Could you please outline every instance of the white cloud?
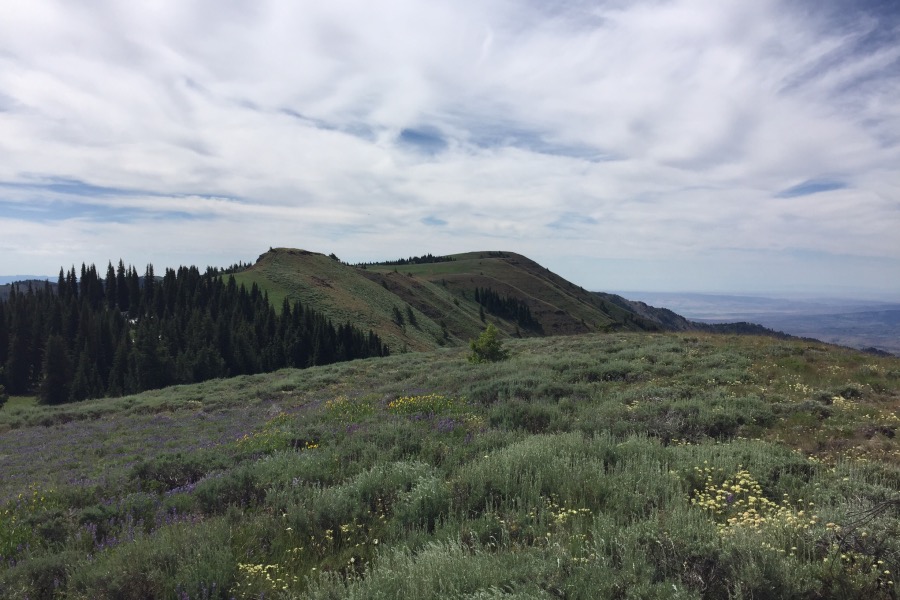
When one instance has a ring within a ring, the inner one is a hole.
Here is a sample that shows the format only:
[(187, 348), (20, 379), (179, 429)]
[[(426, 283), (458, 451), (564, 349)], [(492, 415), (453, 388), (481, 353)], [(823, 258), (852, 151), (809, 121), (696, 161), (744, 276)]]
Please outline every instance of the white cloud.
[[(693, 273), (709, 254), (727, 252), (737, 263), (750, 252), (771, 263), (772, 282), (789, 281), (794, 270), (856, 255), (875, 262), (873, 286), (898, 291), (899, 273), (882, 268), (900, 259), (897, 168), (900, 156), (899, 49), (889, 42), (897, 17), (845, 10), (840, 20), (797, 3), (681, 0), (619, 3), (421, 2), (398, 0), (375, 4), (349, 0), (321, 3), (272, 0), (248, 4), (211, 2), (134, 4), (38, 0), (8, 7), (0, 24), (0, 246), (0, 270), (51, 271), (82, 253), (88, 259), (155, 257), (161, 264), (245, 261), (270, 246), (291, 245), (367, 260), (413, 254), (489, 248), (521, 251), (553, 268), (576, 254), (585, 265), (632, 260), (649, 288), (656, 283), (651, 261), (674, 260)], [(785, 189), (814, 180), (838, 181), (844, 188), (795, 198), (777, 197)], [(400, 140), (403, 131), (426, 132), (435, 142), (426, 153)], [(87, 198), (94, 188), (53, 188), (62, 179), (113, 190)], [(578, 281), (589, 288), (617, 284), (590, 278)], [(62, 206), (66, 209), (52, 218), (38, 217)]]

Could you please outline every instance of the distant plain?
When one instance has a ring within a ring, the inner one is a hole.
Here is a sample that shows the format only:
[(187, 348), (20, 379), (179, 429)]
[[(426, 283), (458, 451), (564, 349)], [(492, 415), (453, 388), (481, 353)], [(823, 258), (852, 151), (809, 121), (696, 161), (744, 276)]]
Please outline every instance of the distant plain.
[(900, 302), (837, 298), (780, 298), (771, 296), (729, 295), (659, 292), (617, 292), (627, 298), (644, 302), (653, 306), (667, 308), (691, 320), (707, 323), (715, 323), (747, 321), (796, 336), (813, 338), (829, 343), (860, 349), (873, 347), (900, 356)]

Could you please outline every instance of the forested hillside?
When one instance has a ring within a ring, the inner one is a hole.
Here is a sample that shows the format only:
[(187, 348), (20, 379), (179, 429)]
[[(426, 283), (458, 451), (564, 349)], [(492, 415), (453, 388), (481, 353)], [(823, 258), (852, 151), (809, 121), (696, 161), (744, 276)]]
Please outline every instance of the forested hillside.
[(14, 288), (7, 301), (0, 303), (0, 382), (10, 394), (37, 393), (45, 404), (105, 396), (115, 396), (176, 384), (198, 382), (213, 378), (269, 371), (288, 366), (305, 367), (356, 358), (385, 355), (389, 352), (376, 333), (362, 331), (349, 323), (335, 324), (313, 308), (285, 300), (278, 312), (255, 284), (248, 289), (238, 285), (232, 275), (225, 278), (214, 268), (202, 273), (195, 267), (168, 268), (162, 278), (156, 277), (151, 264), (143, 277), (120, 261), (117, 270), (110, 262), (105, 279), (99, 276), (95, 266), (82, 266), (81, 273), (61, 271), (56, 286)]

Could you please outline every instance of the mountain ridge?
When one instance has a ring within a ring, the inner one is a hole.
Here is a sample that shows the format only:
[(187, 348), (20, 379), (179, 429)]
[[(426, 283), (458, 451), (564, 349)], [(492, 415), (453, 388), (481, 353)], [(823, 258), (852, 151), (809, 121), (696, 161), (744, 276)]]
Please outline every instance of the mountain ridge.
[[(510, 337), (526, 337), (620, 331), (715, 331), (720, 329), (729, 333), (779, 334), (754, 324), (730, 324), (726, 327), (693, 322), (666, 308), (658, 308), (610, 293), (589, 291), (549, 270), (526, 256), (507, 251), (480, 251), (352, 265), (342, 262), (336, 256), (296, 248), (270, 248), (252, 265), (234, 275), (236, 281), (249, 287), (255, 284), (266, 293), (277, 308), (286, 299), (312, 305), (337, 322), (350, 322), (376, 332), (393, 351), (420, 350), (463, 345), (478, 334), (489, 321)], [(500, 300), (531, 316), (535, 326), (528, 327), (507, 315), (492, 313), (478, 293)]]
[[(233, 276), (238, 284), (264, 291), (277, 311), (297, 301), (322, 313), (336, 323), (347, 323), (377, 333), (393, 352), (418, 351), (463, 346), (479, 334), (489, 321), (508, 337), (528, 337), (622, 331), (714, 331), (782, 336), (780, 332), (752, 323), (705, 323), (691, 320), (667, 308), (659, 308), (612, 293), (589, 291), (523, 255), (503, 250), (475, 251), (435, 257), (431, 255), (375, 263), (347, 264), (336, 256), (303, 249), (279, 247), (263, 252), (253, 264), (219, 271), (223, 277)], [(7, 295), (13, 284), (0, 285), (0, 301)], [(31, 281), (24, 284), (55, 286), (55, 282)]]

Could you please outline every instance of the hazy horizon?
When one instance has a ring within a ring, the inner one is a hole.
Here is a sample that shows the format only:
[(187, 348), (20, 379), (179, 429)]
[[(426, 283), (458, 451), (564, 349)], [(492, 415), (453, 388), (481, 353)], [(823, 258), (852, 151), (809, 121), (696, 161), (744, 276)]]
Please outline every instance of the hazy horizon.
[[(806, 290), (714, 290), (692, 289), (634, 289), (626, 290), (613, 288), (595, 289), (589, 288), (576, 281), (571, 282), (591, 291), (616, 294), (632, 300), (654, 295), (667, 296), (700, 296), (714, 298), (746, 298), (800, 301), (832, 301), (841, 302), (852, 301), (871, 302), (888, 304), (900, 302), (900, 294), (885, 292), (876, 292), (860, 290), (837, 290), (814, 292)], [(58, 275), (39, 274), (0, 274), (0, 285), (27, 280), (48, 280), (54, 282), (58, 279)], [(176, 268), (189, 265), (164, 265), (163, 268)], [(199, 267), (214, 266), (224, 268), (228, 265), (194, 265)], [(160, 265), (154, 265), (158, 276), (161, 276)], [(105, 273), (105, 265), (94, 265)], [(67, 271), (73, 266), (79, 267), (81, 263), (63, 268)], [(394, 258), (405, 258), (398, 256)]]

